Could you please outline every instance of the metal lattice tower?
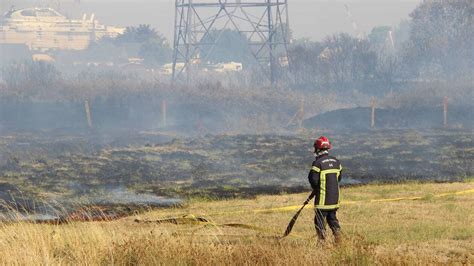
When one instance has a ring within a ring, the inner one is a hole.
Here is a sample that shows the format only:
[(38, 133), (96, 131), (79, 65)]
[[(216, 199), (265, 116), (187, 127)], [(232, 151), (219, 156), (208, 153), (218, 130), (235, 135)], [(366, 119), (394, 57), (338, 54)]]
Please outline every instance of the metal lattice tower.
[(191, 69), (199, 68), (200, 62), (207, 62), (206, 58), (201, 58), (201, 52), (203, 48), (212, 51), (222, 34), (212, 35), (211, 30), (233, 29), (246, 37), (250, 52), (258, 64), (263, 73), (267, 75), (272, 84), (276, 82), (280, 66), (288, 63), (288, 55), (287, 51), (289, 35), (288, 4), (286, 0), (175, 0), (175, 25), (172, 76), (173, 80), (177, 80), (186, 75), (189, 82)]

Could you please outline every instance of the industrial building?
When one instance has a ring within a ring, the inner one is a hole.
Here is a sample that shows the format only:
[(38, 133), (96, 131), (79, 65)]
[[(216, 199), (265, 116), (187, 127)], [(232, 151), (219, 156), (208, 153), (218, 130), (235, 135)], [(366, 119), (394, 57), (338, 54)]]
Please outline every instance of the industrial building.
[(91, 42), (96, 41), (104, 37), (115, 37), (124, 32), (124, 28), (102, 25), (95, 18), (94, 14), (88, 15), (84, 14), (82, 18), (78, 20), (70, 19), (51, 8), (36, 7), (16, 10), (13, 6), (9, 11), (4, 14), (0, 21), (0, 45), (5, 44), (15, 44), (26, 45), (30, 50), (35, 51), (62, 50), (79, 50), (86, 49)]

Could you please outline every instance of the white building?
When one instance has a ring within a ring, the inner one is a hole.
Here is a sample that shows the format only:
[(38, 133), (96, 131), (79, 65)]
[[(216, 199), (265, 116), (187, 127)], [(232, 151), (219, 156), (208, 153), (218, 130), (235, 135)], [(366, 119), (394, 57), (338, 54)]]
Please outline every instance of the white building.
[(69, 19), (52, 8), (29, 8), (16, 10), (13, 8), (1, 18), (0, 25), (0, 44), (24, 44), (28, 46), (30, 50), (35, 50), (44, 51), (54, 49), (64, 49), (81, 50), (87, 48), (91, 41), (96, 41), (103, 37), (115, 37), (124, 32), (124, 28), (103, 25), (98, 23), (93, 13), (89, 18), (85, 13), (81, 20)]
[(228, 62), (224, 63), (220, 63), (208, 66), (209, 69), (216, 72), (238, 72), (243, 70), (243, 66), (242, 63), (236, 62)]

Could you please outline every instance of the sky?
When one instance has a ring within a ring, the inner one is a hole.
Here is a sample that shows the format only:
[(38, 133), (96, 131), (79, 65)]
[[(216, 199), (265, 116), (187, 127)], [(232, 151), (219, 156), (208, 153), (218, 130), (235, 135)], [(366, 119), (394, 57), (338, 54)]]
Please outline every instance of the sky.
[[(409, 13), (423, 0), (296, 0), (288, 0), (290, 26), (293, 32), (293, 37), (297, 39), (305, 37), (318, 41), (328, 35), (341, 32), (346, 32), (356, 36), (356, 31), (353, 27), (345, 7), (347, 5), (354, 21), (356, 22), (359, 32), (368, 34), (374, 26), (396, 26), (401, 20), (408, 19)], [(0, 8), (2, 13), (13, 5), (19, 8), (48, 4), (58, 8), (60, 12), (71, 18), (81, 18), (84, 13), (90, 14), (94, 13), (97, 20), (103, 24), (118, 26), (131, 26), (141, 24), (150, 24), (160, 32), (168, 39), (172, 40), (174, 25), (174, 0), (47, 0), (1, 0)]]

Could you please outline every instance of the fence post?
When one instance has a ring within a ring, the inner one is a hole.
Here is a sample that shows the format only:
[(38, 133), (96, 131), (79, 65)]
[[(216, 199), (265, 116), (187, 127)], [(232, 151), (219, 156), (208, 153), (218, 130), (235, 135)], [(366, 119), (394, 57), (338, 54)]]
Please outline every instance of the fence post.
[(374, 128), (375, 126), (375, 112), (376, 102), (376, 98), (374, 97), (372, 97), (371, 102), (371, 128)]
[(162, 119), (163, 127), (166, 127), (167, 125), (167, 104), (166, 99), (163, 99), (162, 102)]
[(448, 104), (448, 98), (446, 95), (443, 99), (443, 124), (446, 128), (447, 124), (448, 121), (447, 120)]
[(93, 125), (92, 124), (92, 119), (90, 110), (89, 101), (87, 100), (85, 100), (84, 105), (86, 116), (88, 127), (91, 129)]

